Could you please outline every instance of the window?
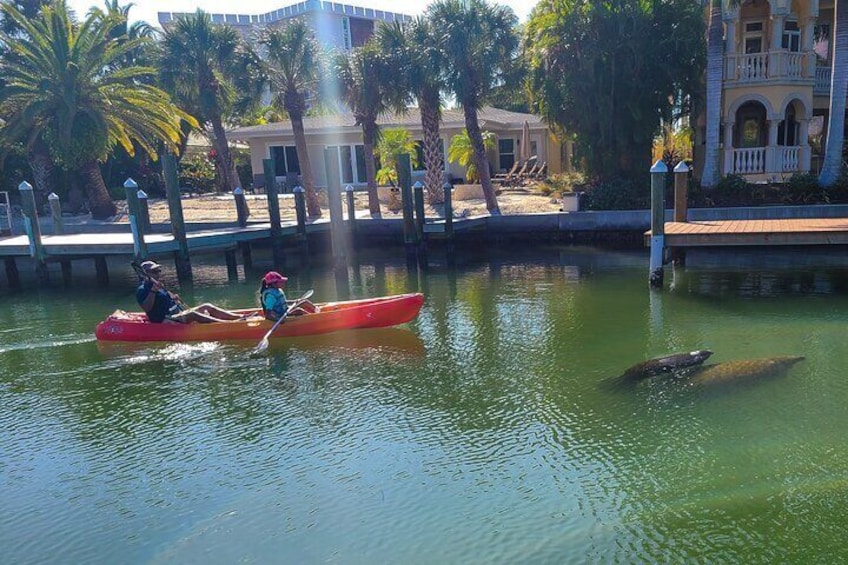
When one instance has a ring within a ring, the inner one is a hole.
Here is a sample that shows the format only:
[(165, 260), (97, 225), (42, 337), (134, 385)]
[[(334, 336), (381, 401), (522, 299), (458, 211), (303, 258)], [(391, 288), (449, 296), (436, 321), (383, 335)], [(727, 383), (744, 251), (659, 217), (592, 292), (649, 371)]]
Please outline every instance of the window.
[(355, 145), (354, 149), (356, 165), (356, 173), (358, 182), (366, 182), (367, 177), (365, 163), (365, 154), (363, 145)]
[(762, 53), (763, 37), (763, 22), (745, 22), (744, 43), (745, 54)]
[(530, 143), (530, 155), (533, 156), (538, 156), (538, 152), (537, 143), (535, 140), (531, 140)]
[(421, 171), (426, 169), (426, 165), (424, 155), (424, 149), (422, 141), (415, 141), (415, 148), (417, 165), (413, 165), (413, 171)]
[(799, 125), (795, 118), (795, 112), (793, 106), (788, 106), (784, 119), (778, 127), (778, 137), (777, 144), (781, 146), (796, 146), (797, 144)]
[(507, 171), (511, 169), (515, 162), (515, 140), (510, 138), (510, 139), (498, 139), (499, 165), (499, 170), (503, 171)]
[(285, 177), (289, 172), (294, 173), (301, 173), (295, 146), (270, 146), (270, 155), (274, 162), (275, 175), (278, 177)]
[(797, 21), (791, 20), (787, 20), (784, 25), (784, 29), (782, 39), (782, 48), (794, 52), (800, 52), (800, 30)]
[(351, 146), (340, 146), (340, 153), (341, 180), (343, 184), (349, 184), (354, 182), (353, 170), (352, 153)]

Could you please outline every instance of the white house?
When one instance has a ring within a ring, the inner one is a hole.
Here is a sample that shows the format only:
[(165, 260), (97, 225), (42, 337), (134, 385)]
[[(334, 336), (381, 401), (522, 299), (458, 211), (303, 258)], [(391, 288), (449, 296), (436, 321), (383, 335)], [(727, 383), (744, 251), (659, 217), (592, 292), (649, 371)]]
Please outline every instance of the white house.
[[(522, 154), (520, 145), (525, 122), (529, 125), (529, 153), (537, 158), (539, 163), (547, 163), (549, 174), (569, 170), (571, 144), (559, 142), (539, 116), (508, 111), (489, 107), (480, 110), (478, 115), (481, 129), (493, 133), (496, 137), (495, 149), (488, 154), (493, 171), (509, 171)], [(365, 186), (366, 180), (361, 127), (356, 125), (351, 113), (304, 118), (304, 123), (310, 160), (318, 187), (326, 187), (326, 176), (323, 149), (330, 147), (339, 147), (339, 161), (336, 165), (339, 169), (342, 182), (360, 188)], [(265, 186), (262, 160), (274, 157), (276, 180), (289, 190), (299, 182), (300, 169), (290, 121), (264, 125), (237, 128), (231, 132), (231, 139), (249, 143), (255, 186)], [(420, 145), (423, 135), (418, 108), (411, 108), (408, 114), (400, 116), (385, 116), (378, 121), (381, 128), (405, 128)], [(465, 125), (463, 112), (459, 110), (444, 110), (440, 132), (445, 156), (452, 137), (461, 132)], [(456, 164), (446, 162), (446, 172), (454, 179), (464, 179), (466, 170)], [(413, 181), (424, 179), (424, 164), (422, 156), (418, 167), (413, 172)]]
[[(374, 32), (377, 24), (381, 22), (404, 21), (411, 20), (410, 16), (404, 14), (320, 0), (306, 0), (263, 14), (210, 14), (213, 23), (230, 25), (237, 30), (245, 37), (250, 38), (265, 27), (282, 25), (295, 18), (302, 18), (309, 24), (318, 40), (324, 47), (345, 50), (364, 45)], [(163, 28), (167, 28), (174, 21), (186, 13), (158, 12), (158, 21)]]

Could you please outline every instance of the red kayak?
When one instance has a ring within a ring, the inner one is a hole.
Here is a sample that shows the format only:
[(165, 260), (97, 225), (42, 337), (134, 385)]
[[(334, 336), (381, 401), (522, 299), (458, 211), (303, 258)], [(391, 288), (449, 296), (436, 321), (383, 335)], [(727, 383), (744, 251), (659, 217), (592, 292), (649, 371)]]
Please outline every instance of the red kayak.
[[(261, 340), (274, 324), (264, 319), (259, 311), (255, 309), (235, 310), (247, 317), (243, 320), (215, 323), (193, 323), (185, 324), (172, 322), (150, 323), (143, 312), (126, 312), (118, 309), (104, 321), (98, 324), (95, 331), (96, 339), (103, 341), (121, 341), (125, 342), (154, 341), (187, 342), (196, 341)], [(322, 303), (316, 304), (317, 312), (295, 316), (289, 316), (275, 331), (271, 337), (290, 337), (322, 334), (351, 329), (390, 327), (411, 321), (417, 316), (424, 301), (423, 295), (419, 293), (407, 294), (357, 300)]]

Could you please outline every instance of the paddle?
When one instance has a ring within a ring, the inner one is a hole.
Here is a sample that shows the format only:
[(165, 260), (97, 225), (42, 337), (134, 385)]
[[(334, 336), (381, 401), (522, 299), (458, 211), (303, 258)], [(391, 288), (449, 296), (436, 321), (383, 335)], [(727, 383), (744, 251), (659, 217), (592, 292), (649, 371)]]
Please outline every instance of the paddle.
[(289, 313), (312, 296), (314, 290), (310, 289), (304, 293), (301, 297), (294, 301), (293, 303), (275, 323), (253, 350), (252, 350), (251, 355), (255, 355), (261, 353), (267, 349), (269, 345), (269, 339), (272, 334), (283, 321), (285, 320)]

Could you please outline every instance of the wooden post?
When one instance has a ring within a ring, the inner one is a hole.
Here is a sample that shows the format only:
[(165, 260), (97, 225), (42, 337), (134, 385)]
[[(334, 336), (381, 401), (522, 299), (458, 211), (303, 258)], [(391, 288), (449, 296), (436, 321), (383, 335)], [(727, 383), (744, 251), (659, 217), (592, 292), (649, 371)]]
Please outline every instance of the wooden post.
[(444, 229), (444, 235), (449, 253), (452, 253), (454, 242), (453, 220), (452, 197), (452, 185), (449, 183), (443, 183), (444, 199), (444, 220), (445, 224)]
[(4, 259), (5, 267), (5, 271), (8, 284), (10, 289), (19, 289), (21, 285), (18, 269), (14, 257), (7, 257)]
[(407, 259), (414, 258), (418, 241), (417, 238), (417, 232), (414, 219), (413, 202), (411, 180), (411, 162), (409, 154), (402, 154), (398, 156), (398, 181), (401, 191), (404, 243), (407, 255)]
[(140, 262), (145, 260), (148, 255), (145, 239), (145, 229), (138, 198), (138, 185), (132, 178), (128, 178), (124, 184), (128, 210), (128, 216), (133, 239), (134, 254), (136, 261)]
[(248, 210), (244, 190), (240, 187), (236, 187), (232, 192), (235, 202), (237, 214), (237, 220), (239, 227), (246, 228), (248, 217)]
[(662, 160), (657, 160), (650, 170), (651, 176), (651, 237), (650, 252), (649, 285), (653, 287), (662, 287), (663, 283), (664, 229), (664, 192), (665, 176), (668, 171), (667, 167)]
[(33, 188), (28, 182), (24, 181), (19, 186), (24, 217), (24, 223), (29, 242), (30, 251), (30, 255), (35, 261), (35, 268), (38, 279), (40, 283), (49, 283), (49, 272), (45, 260), (45, 252), (43, 246), (40, 227), (34, 195)]
[(235, 250), (231, 249), (227, 249), (225, 252), (225, 260), (227, 268), (228, 278), (231, 281), (238, 281), (238, 277), (237, 262), (236, 257)]
[(293, 188), (297, 226), (297, 238), (300, 249), (300, 253), (304, 256), (308, 255), (308, 242), (306, 228), (306, 221), (307, 217), (305, 199), (305, 190), (299, 185)]
[(98, 286), (103, 287), (107, 287), (109, 284), (109, 277), (107, 263), (105, 256), (99, 255), (94, 258), (96, 278)]
[(341, 182), (338, 164), (339, 160), (339, 152), (337, 148), (324, 148), (324, 159), (326, 175), (331, 227), (331, 241), (334, 264), (337, 268), (345, 264), (345, 252), (344, 229), (341, 200)]
[(355, 194), (353, 185), (348, 184), (345, 188), (347, 206), (349, 233), (350, 240), (354, 248), (356, 244), (357, 232), (355, 202)]
[(141, 189), (136, 192), (139, 208), (139, 217), (145, 233), (148, 234), (151, 230), (151, 224), (149, 212), (148, 194)]
[(59, 196), (52, 192), (48, 196), (48, 200), (51, 213), (51, 218), (53, 226), (53, 235), (61, 235), (64, 233), (63, 216), (62, 218), (61, 204)]
[(674, 168), (674, 222), (686, 222), (688, 209), (687, 194), (687, 188), (689, 168), (684, 161), (680, 161)]
[(173, 236), (178, 246), (174, 256), (177, 275), (180, 282), (190, 282), (192, 278), (192, 272), (182, 205), (175, 157), (173, 153), (165, 152), (162, 156), (162, 163)]
[(419, 243), (423, 242), (424, 238), (425, 213), (424, 190), (424, 186), (420, 181), (413, 184), (413, 194), (415, 213), (416, 229)]
[(282, 240), (282, 234), (281, 219), (278, 190), (275, 178), (275, 166), (273, 158), (263, 159), (263, 169), (265, 180), (266, 195), (268, 200), (268, 207), (270, 222), (271, 243), (274, 266), (281, 268), (284, 263), (284, 248)]

